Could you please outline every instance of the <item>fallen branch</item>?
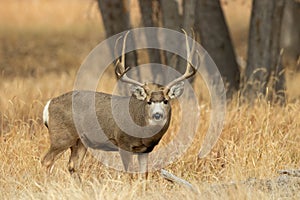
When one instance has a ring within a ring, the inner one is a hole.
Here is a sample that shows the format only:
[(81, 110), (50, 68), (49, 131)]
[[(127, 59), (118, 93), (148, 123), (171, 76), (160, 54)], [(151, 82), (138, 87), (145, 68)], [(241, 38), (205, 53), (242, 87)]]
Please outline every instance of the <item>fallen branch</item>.
[(196, 193), (200, 193), (198, 191), (192, 184), (185, 180), (176, 176), (173, 174), (163, 169), (161, 169), (161, 176), (169, 181), (178, 183), (178, 184), (182, 185)]

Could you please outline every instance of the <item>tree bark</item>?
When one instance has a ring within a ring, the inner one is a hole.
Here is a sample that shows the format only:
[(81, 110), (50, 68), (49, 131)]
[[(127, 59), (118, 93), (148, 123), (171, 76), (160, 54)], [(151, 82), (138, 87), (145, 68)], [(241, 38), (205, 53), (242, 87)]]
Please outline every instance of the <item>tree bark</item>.
[(179, 31), (181, 26), (181, 17), (179, 13), (179, 8), (178, 1), (176, 0), (160, 0), (160, 6), (163, 14), (162, 18), (164, 27), (167, 28)]
[[(126, 30), (131, 29), (129, 10), (129, 5), (130, 1), (126, 0), (98, 0), (98, 5), (100, 12), (102, 16), (104, 26), (106, 34), (106, 38), (107, 38), (114, 35)], [(137, 57), (136, 52), (131, 52), (126, 55), (126, 65), (132, 67), (137, 66)], [(112, 55), (115, 49), (111, 49)]]
[(285, 97), (284, 89), (285, 81), (284, 74), (282, 70), (280, 51), (280, 41), (281, 25), (285, 0), (278, 0), (274, 1), (266, 0), (253, 0), (253, 4), (251, 17), (248, 50), (248, 58), (246, 72), (246, 84), (245, 93), (250, 100), (251, 100), (262, 95), (266, 96), (267, 87), (271, 80), (275, 80), (275, 83), (271, 83), (271, 93), (273, 93), (283, 101)]
[(292, 0), (286, 0), (286, 5), (284, 9), (282, 28), (281, 45), (284, 50), (284, 63), (297, 70), (298, 71), (300, 71), (300, 28), (299, 24), (300, 8), (300, 1)]
[[(142, 19), (144, 27), (157, 27), (159, 26), (157, 21), (153, 18), (156, 18), (152, 15), (154, 15), (153, 6), (153, 1), (151, 0), (139, 0), (139, 4), (141, 12)], [(160, 52), (156, 50), (150, 49), (148, 50), (149, 54), (149, 58), (151, 63), (161, 63)], [(150, 40), (146, 41), (149, 42), (155, 43), (158, 44), (159, 42), (157, 37), (155, 38), (151, 38), (151, 40), (149, 41)], [(150, 39), (149, 37), (146, 38)], [(147, 34), (146, 32), (145, 34)]]
[[(179, 13), (179, 5), (177, 0), (161, 0), (159, 1), (162, 14), (162, 23), (164, 28), (166, 28), (171, 29), (176, 31), (180, 31), (180, 30), (182, 19)], [(166, 52), (165, 52), (164, 56), (165, 56), (167, 64), (172, 66), (180, 72), (184, 71), (184, 69), (178, 65), (178, 59), (173, 59), (175, 58), (173, 54)], [(178, 43), (178, 41), (174, 40), (175, 41), (171, 41), (173, 43)], [(168, 40), (169, 42), (170, 40), (170, 39)], [(177, 47), (180, 48), (180, 46)]]
[[(195, 10), (196, 0), (183, 0), (183, 6), (182, 4), (183, 10), (182, 23), (182, 27), (187, 33), (190, 37), (192, 37), (194, 29), (195, 15)], [(186, 66), (186, 60), (182, 59), (179, 59), (178, 66), (177, 68), (184, 66)], [(190, 82), (192, 82), (193, 83), (195, 76), (191, 78), (190, 77)], [(182, 72), (183, 74), (185, 69), (184, 69), (179, 72)], [(195, 40), (197, 39), (195, 38), (194, 38)]]
[[(151, 0), (139, 0), (139, 5), (141, 13), (142, 19), (142, 20), (144, 27), (157, 27), (159, 26), (159, 22), (156, 18), (154, 4), (155, 2)], [(160, 64), (162, 63), (160, 51), (159, 49), (147, 49), (150, 63), (156, 63)], [(152, 74), (154, 81), (159, 81), (157, 80), (162, 79), (166, 78), (163, 75), (162, 70), (152, 68)], [(147, 43), (154, 43), (158, 45), (159, 44), (158, 37), (152, 38), (151, 39), (148, 35), (147, 39)], [(144, 33), (147, 35), (147, 32)]]
[(227, 85), (227, 96), (231, 97), (234, 92), (239, 89), (240, 78), (240, 74), (235, 54), (223, 12), (219, 0), (197, 0), (195, 9), (195, 29), (198, 34), (199, 32), (201, 43), (213, 59), (215, 62), (223, 78)]
[(196, 0), (184, 0), (183, 3), (183, 18), (182, 27), (190, 36), (191, 34), (191, 32), (194, 26), (195, 16), (195, 12)]

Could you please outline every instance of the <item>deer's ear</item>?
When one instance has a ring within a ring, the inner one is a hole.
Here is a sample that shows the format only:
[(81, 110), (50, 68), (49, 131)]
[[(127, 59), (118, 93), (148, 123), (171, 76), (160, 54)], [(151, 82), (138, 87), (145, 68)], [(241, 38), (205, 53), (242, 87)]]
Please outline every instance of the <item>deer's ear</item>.
[(182, 94), (184, 90), (184, 82), (182, 81), (176, 84), (171, 87), (168, 93), (169, 98), (172, 99), (177, 98), (182, 95)]
[(140, 86), (133, 85), (131, 88), (131, 92), (133, 96), (134, 96), (139, 100), (145, 100), (147, 96), (147, 95), (144, 88)]

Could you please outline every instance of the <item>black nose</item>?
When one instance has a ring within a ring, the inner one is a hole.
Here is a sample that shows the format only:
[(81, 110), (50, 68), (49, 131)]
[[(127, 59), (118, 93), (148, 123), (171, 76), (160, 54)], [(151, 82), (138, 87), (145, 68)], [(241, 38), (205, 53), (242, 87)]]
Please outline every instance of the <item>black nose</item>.
[(152, 117), (154, 118), (152, 119), (159, 120), (163, 118), (163, 114), (157, 112), (154, 114), (153, 115)]

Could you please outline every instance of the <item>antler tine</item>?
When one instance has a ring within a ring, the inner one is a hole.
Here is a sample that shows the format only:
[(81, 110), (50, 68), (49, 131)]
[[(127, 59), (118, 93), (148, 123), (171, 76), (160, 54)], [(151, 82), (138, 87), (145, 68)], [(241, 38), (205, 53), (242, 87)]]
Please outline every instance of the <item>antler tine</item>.
[[(192, 47), (191, 51), (190, 52), (190, 48), (188, 40), (188, 36), (185, 30), (183, 28), (182, 30), (185, 34), (186, 40), (187, 56), (187, 60), (186, 73), (185, 71), (184, 75), (188, 76), (184, 78), (186, 79), (192, 76), (196, 73), (196, 69), (191, 65), (193, 64), (191, 64), (195, 49), (195, 43), (193, 40)], [(194, 32), (192, 29), (192, 37), (194, 40)], [(193, 70), (192, 71), (192, 72), (189, 71)]]
[[(116, 66), (115, 71), (115, 73), (118, 79), (119, 79), (123, 82), (124, 82), (140, 86), (141, 86), (145, 85), (141, 83), (128, 77), (126, 73), (131, 69), (130, 67), (126, 67), (125, 64), (125, 55), (126, 43), (127, 37), (130, 31), (128, 31), (125, 35), (124, 37), (122, 49), (121, 60), (120, 62), (120, 59), (117, 59), (115, 66)], [(116, 41), (115, 48), (115, 56), (117, 55), (117, 51), (116, 48), (119, 41), (122, 37), (121, 35)]]
[[(122, 69), (123, 66), (119, 66), (121, 65), (119, 58), (116, 60), (115, 66), (116, 68), (115, 67), (115, 72), (117, 76), (117, 78), (120, 78)], [(118, 37), (115, 43), (114, 50), (114, 57), (117, 57), (118, 53), (117, 48), (117, 44), (118, 46), (119, 40), (124, 36), (119, 36), (121, 37)], [(125, 70), (124, 68), (123, 71)]]
[[(186, 45), (187, 57), (187, 61), (186, 70), (184, 74), (176, 79), (167, 84), (167, 86), (165, 86), (165, 92), (168, 92), (171, 87), (177, 83), (181, 81), (189, 78), (195, 74), (196, 73), (196, 69), (191, 64), (194, 53), (195, 43), (194, 39), (193, 41), (192, 47), (191, 51), (190, 48), (188, 40), (188, 36), (185, 30), (182, 29), (183, 33), (184, 32), (186, 40)], [(194, 38), (194, 32), (192, 32), (193, 38)]]
[(200, 66), (201, 58), (200, 52), (197, 50), (196, 51), (198, 57), (197, 58), (197, 62), (195, 66), (195, 70), (198, 70), (199, 66)]

